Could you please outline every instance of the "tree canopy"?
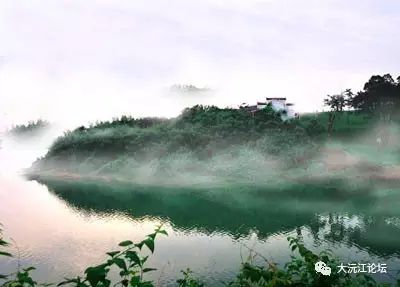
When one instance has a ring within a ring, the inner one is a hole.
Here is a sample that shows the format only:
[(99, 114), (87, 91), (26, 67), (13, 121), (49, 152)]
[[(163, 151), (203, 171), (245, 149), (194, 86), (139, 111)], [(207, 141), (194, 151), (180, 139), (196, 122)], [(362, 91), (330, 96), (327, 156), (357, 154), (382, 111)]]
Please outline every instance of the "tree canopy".
[(378, 75), (372, 76), (369, 81), (365, 83), (363, 90), (358, 92), (351, 100), (351, 107), (355, 109), (374, 114), (385, 115), (391, 116), (397, 109), (400, 105), (400, 77), (398, 77), (396, 82), (390, 74), (386, 74), (382, 76)]

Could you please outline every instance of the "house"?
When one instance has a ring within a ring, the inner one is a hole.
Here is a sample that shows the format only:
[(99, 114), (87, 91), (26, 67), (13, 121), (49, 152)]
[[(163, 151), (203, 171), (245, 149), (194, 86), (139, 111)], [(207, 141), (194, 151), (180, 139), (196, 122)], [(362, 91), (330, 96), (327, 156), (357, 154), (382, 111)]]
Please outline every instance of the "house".
[(257, 102), (257, 109), (261, 110), (265, 108), (268, 104), (267, 102)]
[(242, 107), (253, 115), (256, 112), (263, 109), (269, 105), (276, 111), (282, 112), (282, 119), (284, 120), (298, 117), (298, 115), (293, 109), (294, 104), (292, 103), (287, 103), (285, 97), (267, 97), (265, 102), (258, 102), (256, 103), (258, 104), (249, 106), (250, 105), (242, 105)]
[(259, 110), (257, 105), (252, 105), (250, 106), (246, 104), (242, 104), (241, 107), (242, 108), (248, 112), (252, 115), (254, 116), (255, 113)]

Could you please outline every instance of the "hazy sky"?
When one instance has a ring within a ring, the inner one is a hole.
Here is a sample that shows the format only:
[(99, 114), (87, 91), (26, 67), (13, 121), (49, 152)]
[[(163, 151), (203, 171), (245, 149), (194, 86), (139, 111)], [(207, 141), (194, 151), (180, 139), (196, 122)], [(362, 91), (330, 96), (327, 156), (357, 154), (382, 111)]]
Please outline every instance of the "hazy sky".
[[(267, 0), (263, 1), (249, 0), (158, 0), (62, 1), (46, 0), (36, 1), (0, 0), (0, 128), (39, 117), (72, 125), (127, 113), (137, 116), (175, 116), (183, 107), (197, 103), (236, 106), (243, 102), (251, 103), (269, 96), (285, 96), (295, 103), (298, 111), (312, 111), (321, 108), (322, 99), (326, 94), (338, 92), (348, 87), (358, 90), (372, 74), (392, 73), (396, 78), (400, 73), (400, 0), (394, 0)], [(193, 97), (180, 97), (165, 93), (166, 88), (175, 83), (209, 86), (216, 91), (213, 95)]]

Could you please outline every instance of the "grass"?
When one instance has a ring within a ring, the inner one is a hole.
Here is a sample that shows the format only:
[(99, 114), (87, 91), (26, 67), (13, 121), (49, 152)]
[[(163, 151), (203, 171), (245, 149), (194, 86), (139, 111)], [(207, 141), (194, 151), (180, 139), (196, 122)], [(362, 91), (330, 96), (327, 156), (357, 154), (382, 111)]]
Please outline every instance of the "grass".
[[(333, 133), (334, 136), (349, 136), (355, 132), (364, 132), (371, 128), (376, 121), (370, 116), (360, 112), (352, 111), (345, 111), (337, 113), (334, 124)], [(305, 114), (300, 117), (300, 121), (304, 126), (309, 120), (315, 119), (321, 126), (326, 127), (328, 126), (329, 112), (320, 112), (322, 113), (310, 114)]]

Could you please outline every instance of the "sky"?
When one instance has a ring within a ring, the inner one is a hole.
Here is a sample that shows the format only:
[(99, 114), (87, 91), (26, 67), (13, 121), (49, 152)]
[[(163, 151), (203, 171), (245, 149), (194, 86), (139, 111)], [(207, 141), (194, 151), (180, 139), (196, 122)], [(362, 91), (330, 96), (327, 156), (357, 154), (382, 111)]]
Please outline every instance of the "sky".
[[(328, 94), (339, 93), (348, 87), (359, 91), (371, 75), (389, 73), (396, 77), (400, 75), (400, 29), (400, 1), (396, 0), (222, 0), (98, 0), (40, 1), (0, 0), (0, 130), (13, 125), (40, 118), (70, 126), (74, 126), (127, 114), (137, 117), (148, 116), (172, 117), (178, 115), (184, 107), (201, 104), (236, 107), (244, 102), (251, 104), (269, 97), (287, 97), (299, 112), (312, 112), (322, 109), (322, 100)], [(196, 95), (179, 95), (167, 93), (172, 84), (190, 84), (213, 89), (212, 93)]]

